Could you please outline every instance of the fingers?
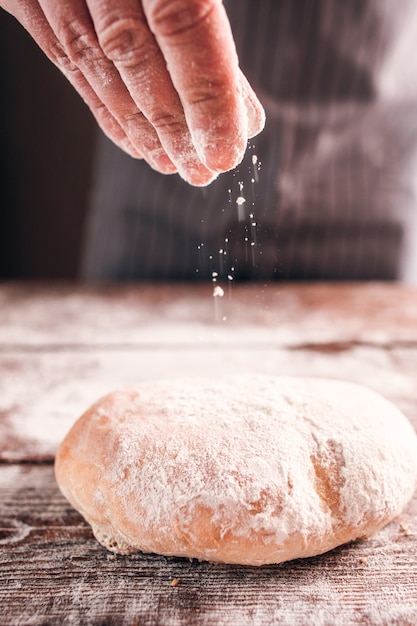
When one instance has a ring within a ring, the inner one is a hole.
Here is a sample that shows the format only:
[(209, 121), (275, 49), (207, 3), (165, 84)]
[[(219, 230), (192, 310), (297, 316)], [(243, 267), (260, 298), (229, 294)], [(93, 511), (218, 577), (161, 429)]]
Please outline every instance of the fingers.
[(206, 185), (220, 172), (230, 169), (241, 162), (249, 138), (260, 132), (264, 123), (263, 109), (239, 68), (230, 28), (221, 0), (65, 0), (3, 0), (2, 5), (19, 19), (49, 57), (62, 71), (88, 104), (104, 132), (119, 146), (133, 156), (145, 158), (153, 168), (164, 173), (179, 172), (184, 179), (195, 185)]
[[(228, 20), (221, 0), (142, 0), (146, 17), (166, 61), (169, 73), (176, 90), (180, 95), (188, 126), (200, 158), (211, 170), (224, 171), (237, 165), (243, 157), (248, 139), (248, 118), (246, 104), (251, 110), (256, 100), (256, 111), (251, 112), (251, 122), (256, 128), (251, 129), (254, 133), (259, 132), (259, 120), (261, 107), (253, 93), (249, 98), (249, 87), (246, 81), (242, 86), (237, 56)], [(190, 63), (184, 63), (184, 58), (190, 59)]]
[[(194, 146), (187, 124), (180, 98), (173, 85), (160, 49), (149, 27), (141, 5), (137, 0), (124, 0), (114, 8), (99, 0), (87, 0), (88, 6), (101, 49), (107, 58), (112, 62), (129, 93), (133, 102), (154, 128), (164, 150), (176, 167), (181, 176), (196, 185), (205, 185), (215, 177), (215, 173), (204, 166)], [(187, 66), (190, 61), (186, 59)]]
[(49, 55), (67, 76), (71, 67), (77, 68), (100, 100), (118, 122), (132, 145), (148, 162), (153, 168), (165, 173), (173, 173), (177, 169), (162, 146), (155, 130), (135, 103), (112, 61), (105, 54), (98, 42), (92, 19), (84, 0), (73, 0), (69, 3), (52, 0), (39, 0), (40, 5), (58, 41), (58, 45), (48, 51)]
[(241, 71), (240, 76), (241, 87), (248, 119), (248, 139), (252, 138), (259, 134), (264, 129), (265, 123), (265, 112), (255, 93), (243, 73)]

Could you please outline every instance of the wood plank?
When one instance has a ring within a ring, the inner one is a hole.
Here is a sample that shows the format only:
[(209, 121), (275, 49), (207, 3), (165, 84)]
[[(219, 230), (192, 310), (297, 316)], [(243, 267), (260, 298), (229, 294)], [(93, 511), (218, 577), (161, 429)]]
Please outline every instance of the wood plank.
[[(56, 624), (129, 624), (173, 626), (191, 624), (208, 626), (281, 624), (295, 626), (308, 624), (349, 626), (360, 624), (375, 626), (392, 624), (410, 626), (417, 622), (417, 497), (411, 502), (404, 514), (371, 539), (339, 548), (325, 555), (281, 565), (258, 568), (219, 565), (152, 555), (113, 556), (97, 544), (83, 519), (71, 509), (55, 485), (52, 465), (0, 465), (0, 588), (2, 596), (1, 626)], [(176, 578), (178, 586), (171, 585)]]
[(86, 353), (68, 350), (34, 353), (0, 353), (0, 461), (30, 461), (51, 460), (60, 442), (75, 420), (97, 399), (112, 390), (142, 381), (177, 377), (220, 376), (247, 372), (278, 375), (317, 376), (345, 379), (365, 385), (384, 395), (402, 409), (417, 429), (417, 388), (415, 374), (417, 370), (417, 348), (384, 348), (356, 346), (329, 350), (326, 346), (321, 350), (317, 347), (300, 349), (256, 349), (234, 350), (225, 348), (192, 350), (180, 349), (107, 350), (91, 349)]
[(351, 284), (237, 284), (232, 286), (230, 295), (226, 284), (224, 298), (213, 298), (213, 284), (152, 285), (144, 284), (125, 286), (34, 285), (18, 283), (0, 286), (0, 350), (40, 349), (44, 346), (70, 345), (80, 349), (93, 345), (111, 346), (176, 345), (211, 346), (216, 344), (238, 346), (251, 343), (292, 347), (307, 344), (342, 344), (348, 342), (385, 345), (397, 342), (417, 343), (417, 290), (393, 283)]
[(57, 445), (72, 422), (97, 398), (112, 389), (143, 380), (189, 376), (213, 376), (244, 372), (338, 377), (362, 383), (385, 395), (403, 410), (417, 429), (417, 292), (395, 285), (278, 285), (233, 286), (232, 299), (213, 300), (212, 285), (95, 287), (9, 285), (0, 289), (0, 461), (0, 564), (1, 624), (160, 624), (164, 626), (242, 624), (326, 625), (413, 625), (417, 623), (417, 495), (401, 516), (372, 539), (342, 547), (326, 555), (281, 566), (260, 568), (231, 567), (149, 555), (113, 557), (96, 543), (88, 526), (58, 492), (51, 463)]

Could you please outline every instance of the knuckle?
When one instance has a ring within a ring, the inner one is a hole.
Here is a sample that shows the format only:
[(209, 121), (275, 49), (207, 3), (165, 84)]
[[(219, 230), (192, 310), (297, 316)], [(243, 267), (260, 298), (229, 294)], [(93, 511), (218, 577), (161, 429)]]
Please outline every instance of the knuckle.
[(80, 20), (75, 19), (60, 26), (58, 36), (62, 45), (64, 52), (67, 57), (74, 65), (79, 66), (85, 62), (93, 62), (99, 57), (99, 52), (97, 42), (94, 33), (89, 27)]
[(99, 32), (98, 37), (101, 48), (106, 56), (115, 63), (123, 65), (131, 65), (146, 54), (146, 44), (148, 39), (144, 23), (140, 18), (129, 18), (115, 17)]
[(94, 116), (99, 124), (101, 128), (106, 128), (114, 137), (123, 138), (125, 135), (122, 129), (105, 104), (99, 101), (92, 109)]
[(64, 75), (69, 75), (69, 74), (77, 72), (78, 70), (77, 66), (72, 62), (67, 53), (62, 45), (58, 40), (55, 40), (46, 47), (45, 51), (47, 55), (54, 64), (61, 70)]
[(150, 122), (154, 128), (158, 131), (162, 131), (166, 134), (172, 135), (176, 135), (184, 132), (185, 124), (185, 120), (180, 120), (175, 116), (170, 113), (163, 111), (158, 108), (150, 111), (147, 116)]
[(217, 79), (204, 79), (202, 76), (198, 84), (190, 85), (189, 89), (186, 94), (187, 102), (190, 106), (197, 107), (201, 106), (204, 107), (211, 106), (215, 107), (220, 105), (218, 103), (223, 101), (223, 96), (226, 90), (226, 86), (223, 80)]
[(148, 16), (153, 31), (160, 35), (168, 37), (178, 35), (193, 30), (208, 18), (212, 11), (219, 2), (216, 0), (162, 0), (158, 2), (154, 2)]
[(132, 112), (126, 113), (123, 117), (123, 122), (126, 127), (134, 129), (138, 132), (144, 134), (148, 133), (149, 135), (150, 126), (148, 121), (140, 110), (138, 109)]
[(156, 130), (157, 136), (161, 130), (165, 136), (170, 135), (180, 135), (184, 134), (185, 127), (185, 120), (182, 120), (171, 114), (158, 108), (147, 112), (146, 116), (139, 110), (135, 111), (124, 116), (125, 122), (128, 127), (134, 127), (138, 130), (149, 133), (150, 128), (153, 128), (152, 135)]

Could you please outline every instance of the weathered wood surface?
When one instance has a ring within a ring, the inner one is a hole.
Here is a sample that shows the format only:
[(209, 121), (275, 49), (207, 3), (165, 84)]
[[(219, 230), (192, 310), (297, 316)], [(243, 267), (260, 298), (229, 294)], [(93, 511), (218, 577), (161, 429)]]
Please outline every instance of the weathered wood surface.
[(87, 349), (91, 346), (134, 348), (145, 345), (192, 345), (196, 350), (202, 344), (245, 347), (248, 343), (262, 346), (274, 344), (288, 347), (309, 344), (359, 342), (368, 344), (417, 343), (416, 311), (417, 307), (417, 291), (393, 283), (337, 284), (223, 284), (225, 294), (223, 298), (213, 298), (213, 286), (199, 283), (153, 286), (146, 283), (139, 286), (71, 287), (60, 285), (41, 287), (28, 284), (11, 284), (0, 289), (0, 349), (15, 350), (31, 348), (35, 350), (69, 345), (74, 349)]
[[(98, 545), (82, 518), (70, 508), (55, 486), (52, 465), (0, 466), (0, 482), (2, 490), (1, 517), (0, 583), (2, 590), (2, 624), (170, 624), (177, 625), (202, 624), (211, 626), (261, 624), (344, 624), (415, 624), (416, 579), (411, 575), (417, 571), (417, 541), (405, 530), (415, 528), (416, 501), (401, 517), (381, 531), (375, 538), (340, 548), (322, 556), (278, 566), (255, 568), (217, 565), (150, 555), (114, 557)], [(174, 587), (171, 582), (177, 579), (179, 584)]]
[(343, 547), (322, 556), (273, 567), (258, 568), (232, 567), (147, 555), (114, 558), (96, 543), (88, 526), (62, 497), (54, 481), (52, 460), (55, 449), (72, 422), (88, 405), (110, 389), (136, 381), (179, 376), (219, 375), (232, 372), (257, 372), (338, 377), (368, 385), (395, 402), (417, 427), (417, 292), (394, 285), (281, 285), (233, 287), (232, 297), (214, 303), (211, 285), (95, 287), (9, 285), (0, 288), (0, 625), (51, 624), (232, 625), (386, 625), (415, 626), (417, 622), (417, 499), (416, 495), (402, 515), (370, 540)]

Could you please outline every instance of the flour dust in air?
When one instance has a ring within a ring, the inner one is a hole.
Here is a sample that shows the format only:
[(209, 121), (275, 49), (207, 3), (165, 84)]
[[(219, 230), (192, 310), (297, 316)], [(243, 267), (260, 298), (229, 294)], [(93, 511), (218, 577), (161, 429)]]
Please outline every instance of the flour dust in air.
[(221, 241), (215, 250), (209, 249), (209, 243), (202, 241), (197, 247), (199, 268), (196, 269), (196, 274), (201, 275), (200, 268), (207, 267), (207, 260), (213, 286), (214, 317), (217, 322), (224, 322), (228, 319), (224, 312), (224, 297), (231, 301), (233, 284), (236, 278), (236, 272), (240, 276), (245, 275), (248, 267), (257, 268), (258, 243), (257, 238), (258, 221), (256, 217), (256, 194), (261, 164), (255, 151), (255, 146), (250, 144), (249, 149), (253, 152), (249, 156), (248, 170), (241, 172), (239, 168), (234, 171), (232, 175), (236, 181), (228, 191), (228, 196), (225, 200), (225, 207), (223, 211), (226, 215), (226, 223), (235, 224), (235, 228)]

